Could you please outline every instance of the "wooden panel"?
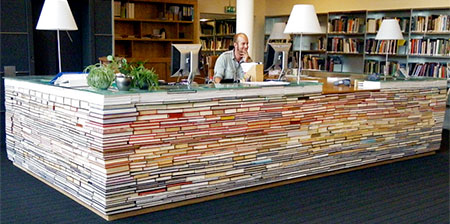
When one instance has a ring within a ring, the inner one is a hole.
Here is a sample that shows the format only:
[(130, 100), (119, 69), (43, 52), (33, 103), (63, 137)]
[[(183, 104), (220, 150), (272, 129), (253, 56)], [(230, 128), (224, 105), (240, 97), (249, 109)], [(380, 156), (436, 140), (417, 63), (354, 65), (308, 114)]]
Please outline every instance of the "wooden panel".
[(145, 67), (150, 69), (153, 68), (155, 69), (155, 71), (158, 75), (158, 79), (165, 80), (167, 80), (167, 78), (166, 78), (168, 73), (167, 68), (167, 63), (161, 62), (156, 63), (152, 62), (147, 62), (149, 63), (145, 63)]
[(135, 18), (138, 19), (156, 19), (160, 17), (160, 12), (164, 11), (163, 10), (163, 4), (159, 3), (150, 3), (152, 4), (146, 3), (135, 3)]
[(139, 29), (140, 31), (140, 23), (136, 22), (120, 21), (115, 21), (115, 30), (114, 28), (115, 36), (118, 37), (132, 37), (132, 36), (136, 37), (140, 37), (141, 35)]
[(127, 57), (133, 57), (131, 49), (132, 49), (131, 44), (132, 46), (132, 42), (130, 41), (115, 41), (115, 55), (117, 56), (129, 58)]
[(145, 21), (142, 25), (142, 35), (144, 36), (153, 34), (153, 30), (158, 30), (158, 35), (159, 34), (161, 29), (165, 29), (166, 35), (166, 39), (174, 39), (179, 38), (176, 36), (177, 28), (177, 24), (175, 23), (145, 23)]
[(168, 42), (143, 42), (135, 41), (133, 45), (133, 57), (140, 58), (165, 57), (170, 57), (170, 43)]
[(178, 38), (185, 39), (192, 39), (194, 34), (192, 31), (193, 29), (193, 24), (179, 24), (179, 34)]

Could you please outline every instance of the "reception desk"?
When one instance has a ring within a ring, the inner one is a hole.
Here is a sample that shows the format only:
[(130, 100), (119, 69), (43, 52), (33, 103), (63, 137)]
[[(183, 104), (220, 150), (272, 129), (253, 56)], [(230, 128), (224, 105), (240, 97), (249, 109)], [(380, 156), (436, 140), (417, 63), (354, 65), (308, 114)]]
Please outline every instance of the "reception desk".
[(202, 85), (190, 88), (176, 86), (168, 87), (152, 92), (138, 90), (119, 92), (114, 90), (98, 91), (91, 89), (73, 89), (48, 85), (49, 77), (27, 77), (23, 78), (5, 78), (7, 151), (8, 157), (17, 166), (82, 204), (106, 219), (110, 220), (217, 198), (298, 181), (308, 178), (431, 154), (439, 148), (444, 117), (446, 97), (446, 80), (433, 79), (404, 81), (381, 81), (380, 89), (367, 91), (324, 92), (322, 83), (308, 82), (287, 85), (261, 86), (234, 84), (216, 86)]

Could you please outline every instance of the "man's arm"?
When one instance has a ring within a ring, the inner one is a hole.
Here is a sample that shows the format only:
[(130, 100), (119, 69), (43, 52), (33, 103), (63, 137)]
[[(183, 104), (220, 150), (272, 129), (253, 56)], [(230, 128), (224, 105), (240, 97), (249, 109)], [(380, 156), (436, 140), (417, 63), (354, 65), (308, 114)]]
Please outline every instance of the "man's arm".
[(220, 55), (216, 61), (214, 68), (214, 82), (216, 83), (220, 83), (220, 81), (224, 78), (225, 74), (225, 60), (222, 53), (222, 55)]

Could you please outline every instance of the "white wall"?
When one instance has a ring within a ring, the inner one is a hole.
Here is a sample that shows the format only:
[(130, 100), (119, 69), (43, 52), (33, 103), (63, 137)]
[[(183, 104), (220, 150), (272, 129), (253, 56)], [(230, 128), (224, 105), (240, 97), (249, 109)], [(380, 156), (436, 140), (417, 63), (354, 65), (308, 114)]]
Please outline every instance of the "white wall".
[(198, 4), (199, 12), (202, 13), (214, 13), (223, 14), (224, 12), (224, 7), (229, 5), (236, 6), (236, 0), (198, 0)]

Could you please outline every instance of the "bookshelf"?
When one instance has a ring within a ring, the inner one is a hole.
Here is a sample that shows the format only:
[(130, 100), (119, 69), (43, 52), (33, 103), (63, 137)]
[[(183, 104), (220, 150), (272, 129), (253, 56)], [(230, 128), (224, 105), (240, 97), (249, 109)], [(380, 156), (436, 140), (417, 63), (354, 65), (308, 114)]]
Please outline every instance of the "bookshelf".
[(197, 1), (193, 0), (129, 0), (125, 1), (114, 1), (114, 56), (123, 57), (131, 62), (135, 61), (145, 62), (145, 66), (151, 68), (155, 69), (160, 79), (168, 81), (176, 81), (176, 79), (170, 77), (171, 44), (184, 43), (195, 43), (198, 38), (196, 34), (198, 23), (198, 19), (195, 12), (197, 11)]
[(411, 9), (411, 23), (408, 46), (408, 60), (407, 67), (410, 75), (427, 76), (439, 77), (446, 72), (448, 78), (450, 71), (450, 8), (434, 8), (430, 9)]
[[(326, 27), (328, 15), (325, 13), (321, 13), (323, 14), (318, 14), (318, 19), (322, 29), (322, 33), (318, 34), (304, 34), (302, 41), (302, 46), (300, 46), (300, 37), (297, 35), (293, 35), (291, 40), (292, 42), (292, 51), (290, 57), (293, 57), (295, 59), (290, 60), (290, 67), (297, 67), (299, 50), (302, 49), (302, 66), (303, 70), (324, 70), (325, 68), (326, 41), (327, 25)], [(265, 30), (265, 44), (268, 44), (268, 39), (272, 30), (273, 24), (282, 22), (286, 23), (289, 17), (288, 14), (284, 16), (276, 16), (266, 17)]]
[(234, 14), (205, 14), (200, 14), (200, 28), (201, 30), (200, 41), (202, 45), (202, 52), (207, 55), (219, 55), (223, 52), (228, 50), (229, 46), (233, 46), (233, 37), (236, 31), (236, 20)]
[[(325, 65), (316, 67), (312, 66), (312, 70), (321, 70), (325, 71), (363, 73), (370, 74), (374, 72), (382, 73), (385, 65), (386, 50), (389, 53), (390, 73), (394, 74), (398, 69), (402, 68), (410, 75), (430, 77), (448, 77), (450, 72), (450, 8), (403, 9), (393, 10), (369, 10), (322, 13), (318, 14), (319, 21), (324, 30), (324, 34), (316, 35), (303, 35), (302, 58), (303, 68), (309, 69), (313, 64)], [(374, 40), (383, 18), (396, 18), (399, 22), (405, 40), (387, 41)], [(275, 22), (284, 22), (288, 20), (288, 15), (266, 17), (265, 35), (267, 40), (272, 26)], [(296, 43), (299, 39), (294, 37), (293, 57), (297, 57), (299, 47)], [(321, 48), (323, 43), (326, 49)]]

